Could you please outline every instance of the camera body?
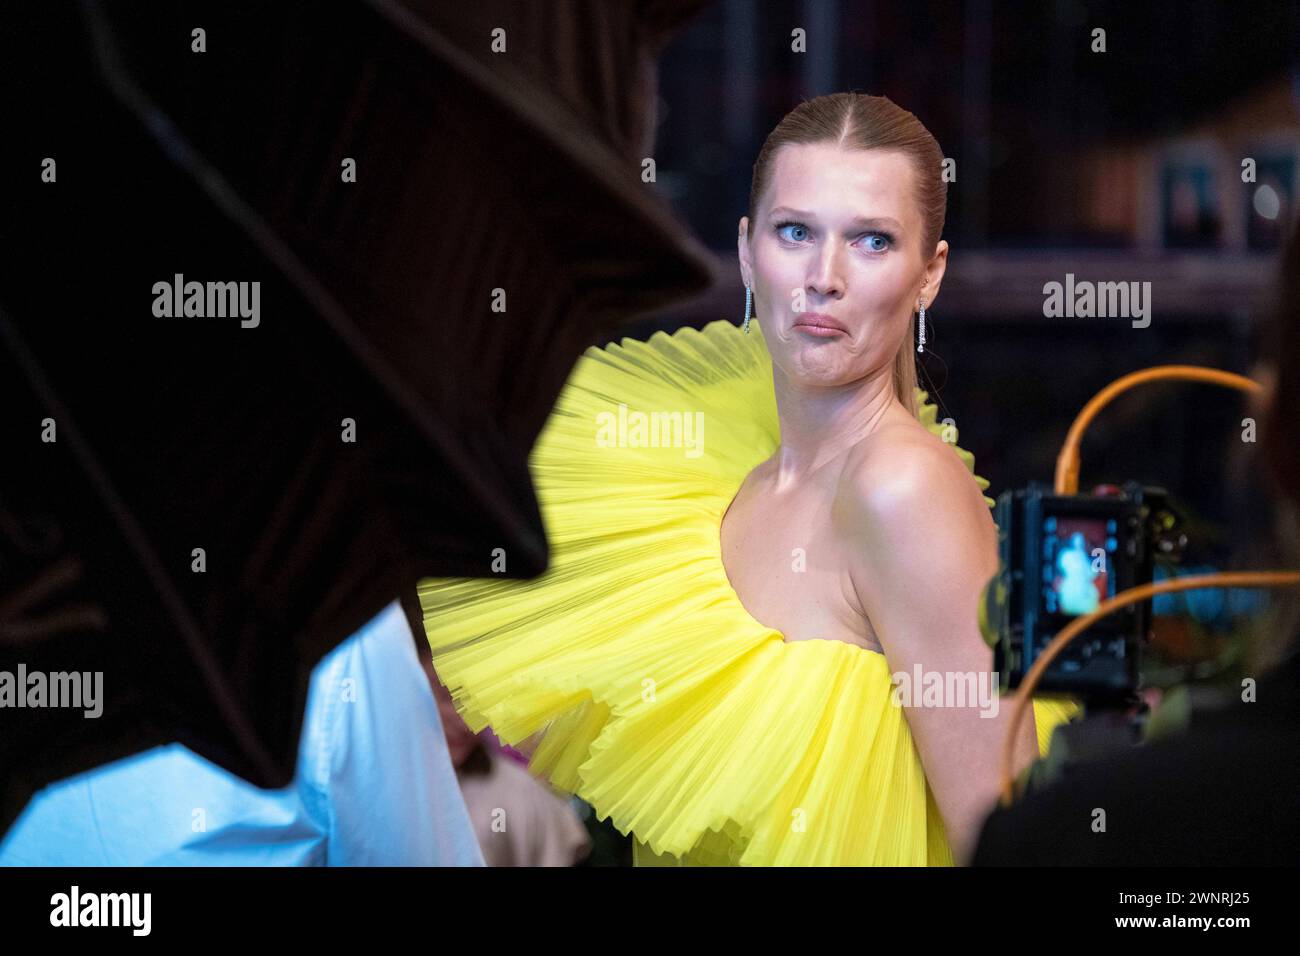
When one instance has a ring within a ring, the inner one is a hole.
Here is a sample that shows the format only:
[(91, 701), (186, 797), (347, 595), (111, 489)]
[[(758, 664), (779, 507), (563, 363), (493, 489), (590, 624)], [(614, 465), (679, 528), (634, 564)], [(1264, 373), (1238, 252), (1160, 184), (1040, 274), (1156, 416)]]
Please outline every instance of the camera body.
[[(1039, 485), (1003, 492), (997, 500), (994, 516), (999, 532), (999, 571), (986, 587), (982, 624), (995, 650), (995, 663), (1004, 689), (1017, 687), (1052, 638), (1077, 617), (1095, 609), (1105, 599), (1152, 580), (1154, 554), (1163, 548), (1164, 535), (1176, 522), (1168, 508), (1166, 491), (1130, 482), (1108, 495), (1058, 495)], [(1116, 701), (1130, 696), (1138, 689), (1141, 652), (1150, 635), (1152, 602), (1148, 599), (1125, 607), (1095, 623), (1073, 641), (1049, 667), (1037, 689), (1042, 692), (1072, 694), (1086, 699)]]

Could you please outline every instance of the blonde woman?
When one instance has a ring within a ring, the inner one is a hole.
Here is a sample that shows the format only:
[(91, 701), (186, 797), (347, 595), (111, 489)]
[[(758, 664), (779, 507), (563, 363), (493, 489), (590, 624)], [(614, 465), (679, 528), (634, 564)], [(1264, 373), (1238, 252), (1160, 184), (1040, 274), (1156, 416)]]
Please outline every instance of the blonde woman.
[[(973, 462), (916, 387), (917, 319), (938, 297), (949, 253), (941, 235), (947, 203), (940, 146), (918, 120), (885, 98), (845, 93), (805, 101), (774, 129), (758, 154), (747, 213), (739, 223), (739, 266), (748, 294), (743, 328), (726, 321), (587, 351), (574, 368), (529, 461), (553, 552), (551, 567), (536, 580), (442, 579), (421, 582), (421, 601), (435, 666), (471, 729), (489, 725), (508, 743), (528, 746), (532, 772), (581, 797), (635, 841), (637, 865), (943, 865), (964, 861), (995, 798), (997, 757), (1010, 709), (923, 695), (929, 674), (991, 688), (992, 654), (976, 628), (976, 600), (996, 567), (996, 531)], [(1016, 751), (1021, 767), (1043, 752), (1052, 729), (1078, 709), (1071, 701), (1041, 699)]]

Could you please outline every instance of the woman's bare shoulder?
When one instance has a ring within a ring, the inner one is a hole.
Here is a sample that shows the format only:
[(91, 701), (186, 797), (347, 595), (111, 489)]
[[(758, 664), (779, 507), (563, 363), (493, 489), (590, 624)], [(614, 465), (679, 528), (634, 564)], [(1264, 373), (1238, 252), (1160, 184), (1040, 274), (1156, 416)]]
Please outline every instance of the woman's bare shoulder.
[(835, 507), (849, 531), (862, 531), (864, 523), (874, 523), (879, 519), (889, 520), (916, 508), (941, 506), (949, 509), (966, 505), (973, 511), (988, 512), (980, 488), (954, 449), (915, 420), (892, 423), (860, 441), (847, 456), (838, 482)]
[(902, 581), (926, 574), (942, 564), (935, 550), (942, 552), (942, 560), (987, 577), (993, 572), (988, 561), (996, 561), (996, 528), (977, 482), (953, 448), (916, 421), (915, 428), (896, 426), (874, 433), (849, 455), (839, 479), (833, 511), (837, 538), (847, 544), (848, 572), (865, 610), (870, 614), (873, 601), (883, 600), (880, 581)]

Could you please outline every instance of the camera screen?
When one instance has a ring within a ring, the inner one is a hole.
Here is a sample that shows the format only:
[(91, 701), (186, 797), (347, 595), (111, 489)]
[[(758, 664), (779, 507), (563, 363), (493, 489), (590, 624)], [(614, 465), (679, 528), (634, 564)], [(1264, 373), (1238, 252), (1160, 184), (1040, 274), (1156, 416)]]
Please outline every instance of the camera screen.
[(1095, 610), (1102, 600), (1114, 594), (1113, 558), (1117, 550), (1116, 518), (1075, 518), (1049, 515), (1043, 521), (1043, 608), (1046, 613), (1075, 616)]

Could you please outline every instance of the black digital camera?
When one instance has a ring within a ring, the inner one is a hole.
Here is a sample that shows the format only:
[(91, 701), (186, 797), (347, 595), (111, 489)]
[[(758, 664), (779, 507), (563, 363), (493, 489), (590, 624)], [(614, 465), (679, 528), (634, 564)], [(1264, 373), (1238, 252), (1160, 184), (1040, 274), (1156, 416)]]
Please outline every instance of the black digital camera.
[[(1000, 494), (993, 515), (999, 530), (1000, 569), (985, 589), (981, 624), (995, 651), (995, 663), (1004, 689), (1017, 687), (1052, 638), (1072, 620), (1095, 609), (1104, 600), (1134, 586), (1151, 582), (1156, 554), (1175, 559), (1183, 541), (1178, 517), (1169, 509), (1165, 490), (1130, 482), (1106, 495), (1058, 495), (1036, 484)], [(1127, 606), (1093, 624), (1052, 662), (1037, 689), (1046, 693), (1065, 693), (1096, 701), (1129, 698), (1138, 688), (1141, 653), (1150, 636), (1151, 599)]]

